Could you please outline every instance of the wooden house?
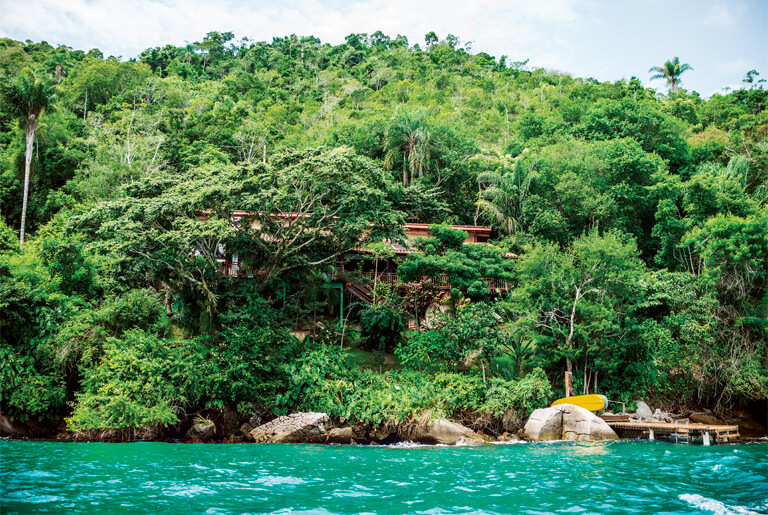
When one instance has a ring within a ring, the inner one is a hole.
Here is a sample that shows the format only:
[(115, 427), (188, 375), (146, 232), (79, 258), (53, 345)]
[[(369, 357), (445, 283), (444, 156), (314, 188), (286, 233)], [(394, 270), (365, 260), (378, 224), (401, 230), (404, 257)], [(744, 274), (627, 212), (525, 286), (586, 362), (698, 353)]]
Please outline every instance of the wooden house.
[[(361, 247), (340, 255), (335, 264), (335, 278), (340, 286), (362, 300), (370, 302), (370, 291), (366, 283), (372, 283), (375, 278), (393, 285), (401, 283), (397, 271), (398, 263), (409, 254), (417, 251), (411, 243), (420, 238), (430, 237), (429, 224), (419, 223), (407, 223), (403, 228), (405, 242), (392, 242), (386, 257), (375, 259), (371, 252)], [(219, 268), (222, 274), (233, 277), (252, 278), (257, 272), (243, 265), (241, 257), (236, 253), (222, 252), (219, 262)], [(468, 234), (464, 244), (487, 244), (491, 233), (491, 227), (471, 225), (450, 225), (452, 229), (463, 231)], [(499, 292), (508, 290), (508, 285), (497, 280), (488, 279), (491, 290)], [(302, 214), (287, 213), (274, 216), (283, 223), (289, 224)], [(235, 211), (232, 215), (232, 219), (235, 224), (239, 224), (250, 215), (248, 211)], [(445, 278), (434, 278), (441, 289), (450, 289), (450, 285)], [(203, 210), (199, 216), (203, 220), (211, 214)], [(258, 228), (258, 222), (251, 221), (252, 228)], [(505, 257), (515, 259), (516, 255), (507, 253)]]

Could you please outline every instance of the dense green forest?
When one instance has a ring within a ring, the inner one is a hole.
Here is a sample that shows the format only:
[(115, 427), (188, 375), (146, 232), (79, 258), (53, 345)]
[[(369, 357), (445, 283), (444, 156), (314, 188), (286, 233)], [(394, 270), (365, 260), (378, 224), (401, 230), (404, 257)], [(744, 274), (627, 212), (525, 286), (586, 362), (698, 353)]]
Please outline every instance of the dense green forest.
[[(509, 407), (525, 413), (563, 392), (563, 370), (571, 369), (577, 392), (599, 392), (621, 402), (646, 397), (666, 405), (697, 404), (719, 410), (768, 399), (768, 94), (754, 69), (745, 75), (745, 88), (705, 98), (684, 88), (685, 66), (668, 69), (669, 91), (660, 94), (634, 77), (609, 83), (527, 66), (527, 60), (469, 52), (455, 36), (428, 35), (419, 45), (381, 34), (350, 34), (340, 46), (292, 35), (268, 42), (237, 41), (232, 33), (210, 32), (199, 44), (150, 48), (129, 61), (40, 42), (0, 39), (0, 405), (15, 419), (65, 421), (68, 431), (115, 434), (175, 427), (194, 416), (213, 417), (226, 410), (245, 416), (322, 410), (341, 422), (384, 424), (444, 415), (491, 427)], [(384, 239), (400, 240), (404, 222), (434, 223), (432, 235), (399, 264), (404, 287), (376, 283), (371, 305), (339, 298), (332, 267), (340, 254), (361, 247), (386, 258)], [(222, 276), (217, 259), (236, 250), (257, 273), (250, 280)], [(449, 224), (492, 225), (492, 245), (461, 245), (465, 236)], [(448, 276), (453, 287), (445, 299), (432, 290), (430, 278)], [(511, 289), (500, 296), (489, 289), (488, 277), (509, 282)], [(234, 223), (237, 210), (250, 212), (257, 224)], [(289, 225), (276, 221), (279, 213), (302, 213)], [(419, 327), (430, 306), (431, 323)]]

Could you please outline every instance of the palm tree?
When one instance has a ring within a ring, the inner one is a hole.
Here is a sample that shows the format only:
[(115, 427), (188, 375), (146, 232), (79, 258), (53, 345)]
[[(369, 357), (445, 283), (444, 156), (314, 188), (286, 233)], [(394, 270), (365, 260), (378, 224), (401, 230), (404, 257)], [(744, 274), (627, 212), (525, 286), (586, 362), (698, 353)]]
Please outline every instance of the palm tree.
[(677, 93), (679, 84), (681, 83), (680, 76), (686, 71), (694, 69), (687, 63), (681, 64), (678, 57), (674, 57), (671, 61), (666, 61), (663, 66), (653, 67), (649, 68), (649, 72), (655, 72), (655, 75), (651, 76), (650, 80), (661, 79), (666, 79), (669, 87), (672, 94)]
[(68, 74), (68, 70), (71, 66), (71, 62), (67, 58), (66, 49), (51, 55), (49, 59), (44, 64), (47, 70), (53, 74), (58, 85), (64, 79)]
[(39, 120), (46, 110), (51, 110), (54, 93), (51, 85), (35, 75), (31, 69), (25, 67), (17, 77), (0, 83), (0, 107), (12, 116), (18, 119), (20, 125), (26, 132), (25, 170), (20, 235), (20, 245), (23, 246), (24, 241), (30, 170), (35, 134)]
[(428, 125), (426, 114), (423, 110), (410, 111), (403, 109), (398, 109), (390, 121), (385, 133), (385, 147), (386, 151), (385, 162), (386, 168), (391, 169), (396, 159), (402, 151), (403, 159), (403, 187), (408, 186), (408, 170), (410, 170), (410, 183), (413, 183), (415, 172), (418, 168), (419, 177), (423, 176), (424, 166), (429, 162), (430, 152), (431, 135)]
[(476, 204), (481, 211), (496, 224), (500, 231), (508, 235), (514, 235), (523, 220), (528, 196), (531, 185), (536, 175), (533, 169), (535, 163), (527, 167), (519, 160), (513, 163), (509, 159), (497, 155), (492, 157), (482, 156), (476, 161), (487, 160), (486, 166), (494, 166), (495, 170), (479, 173), (478, 182), (490, 184), (490, 186), (482, 190)]

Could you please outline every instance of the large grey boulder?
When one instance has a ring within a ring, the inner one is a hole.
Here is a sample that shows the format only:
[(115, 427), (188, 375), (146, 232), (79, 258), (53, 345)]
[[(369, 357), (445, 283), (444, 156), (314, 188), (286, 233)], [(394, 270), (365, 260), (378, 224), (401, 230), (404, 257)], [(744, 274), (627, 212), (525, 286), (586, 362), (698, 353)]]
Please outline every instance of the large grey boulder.
[(212, 422), (207, 424), (203, 423), (196, 423), (187, 431), (186, 435), (191, 441), (196, 442), (204, 442), (212, 438), (216, 430), (216, 425)]
[(640, 418), (642, 420), (647, 420), (652, 419), (653, 413), (650, 407), (645, 403), (643, 401), (637, 400), (636, 403), (637, 406), (636, 413)]
[(256, 443), (324, 443), (326, 439), (325, 426), (331, 421), (326, 413), (300, 413), (281, 417), (255, 428), (246, 435)]
[(563, 416), (562, 405), (552, 407), (537, 409), (531, 415), (526, 423), (524, 430), (525, 437), (529, 440), (536, 441), (549, 441), (562, 439)]
[(429, 423), (425, 427), (421, 426), (410, 429), (405, 432), (401, 432), (400, 437), (404, 440), (411, 440), (426, 444), (435, 444), (454, 445), (458, 443), (468, 444), (485, 442), (481, 436), (474, 431), (460, 424), (444, 419), (436, 419)]
[(590, 440), (588, 441), (618, 439), (617, 435), (607, 423), (592, 412), (581, 407), (572, 405), (565, 404), (563, 407), (563, 440)]
[(215, 438), (227, 439), (231, 438), (239, 433), (239, 429), (240, 414), (234, 409), (225, 407), (217, 415), (214, 420), (216, 424), (215, 429)]
[(326, 443), (331, 444), (350, 444), (352, 440), (352, 427), (346, 427), (342, 428), (332, 428), (326, 432)]
[(38, 420), (35, 418), (28, 419), (23, 422), (17, 420), (13, 420), (6, 410), (4, 406), (0, 403), (0, 437), (12, 437), (16, 438), (21, 437), (40, 437), (53, 436), (60, 428), (57, 422), (42, 420)]
[(523, 418), (520, 413), (513, 409), (509, 409), (503, 414), (502, 421), (502, 431), (514, 434), (523, 429), (524, 425), (523, 422)]
[(738, 425), (740, 434), (742, 438), (761, 438), (766, 436), (766, 430), (764, 426), (753, 419), (752, 413), (750, 411), (743, 408), (737, 408), (724, 415), (723, 422), (729, 425)]
[(474, 431), (460, 424), (444, 419), (437, 419), (427, 427), (423, 437), (426, 439), (432, 439), (439, 444), (453, 445), (460, 441), (468, 442), (477, 441), (482, 441), (481, 437)]
[(615, 432), (601, 419), (591, 412), (583, 408), (568, 404), (562, 404), (557, 406), (535, 410), (529, 418), (524, 430), (527, 440), (538, 441), (569, 440), (602, 440), (619, 438)]
[(1, 404), (0, 407), (0, 437), (25, 437), (32, 436), (30, 429), (24, 424), (18, 421), (13, 421)]
[(508, 432), (504, 432), (504, 433), (498, 436), (497, 441), (500, 442), (505, 442), (520, 441), (520, 439), (517, 435), (511, 434)]
[(370, 426), (368, 430), (368, 436), (373, 442), (382, 443), (389, 441), (396, 436), (397, 432), (396, 428), (383, 425), (376, 425), (374, 426)]
[(701, 412), (689, 415), (689, 418), (692, 422), (697, 423), (712, 425), (723, 425), (726, 423), (724, 421), (710, 414)]
[(239, 430), (242, 435), (250, 439), (250, 432), (255, 428), (250, 423), (246, 422), (240, 426)]

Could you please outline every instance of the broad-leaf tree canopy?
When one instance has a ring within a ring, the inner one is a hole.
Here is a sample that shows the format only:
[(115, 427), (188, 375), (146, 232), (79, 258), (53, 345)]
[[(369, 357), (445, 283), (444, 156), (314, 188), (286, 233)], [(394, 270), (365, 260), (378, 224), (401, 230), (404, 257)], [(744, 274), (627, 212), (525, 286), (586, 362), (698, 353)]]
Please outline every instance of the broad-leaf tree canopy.
[[(67, 419), (68, 429), (130, 436), (232, 409), (246, 416), (324, 409), (338, 421), (396, 424), (422, 415), (498, 417), (509, 408), (526, 411), (562, 392), (562, 371), (572, 370), (577, 389), (628, 401), (644, 396), (663, 404), (688, 403), (717, 410), (768, 398), (768, 97), (757, 70), (747, 70), (743, 89), (705, 98), (682, 87), (681, 75), (696, 71), (676, 57), (651, 71), (668, 82), (668, 95), (647, 87), (637, 77), (606, 82), (528, 66), (526, 57), (469, 52), (456, 36), (427, 33), (421, 47), (398, 35), (354, 33), (335, 46), (308, 35), (277, 37), (270, 42), (239, 41), (232, 32), (209, 32), (196, 43), (148, 48), (132, 61), (41, 42), (0, 39), (0, 406), (14, 418)], [(467, 234), (450, 226), (491, 226), (490, 242), (464, 244)], [(430, 223), (431, 237), (409, 243), (403, 239), (405, 222)], [(236, 260), (242, 277), (223, 274)]]

